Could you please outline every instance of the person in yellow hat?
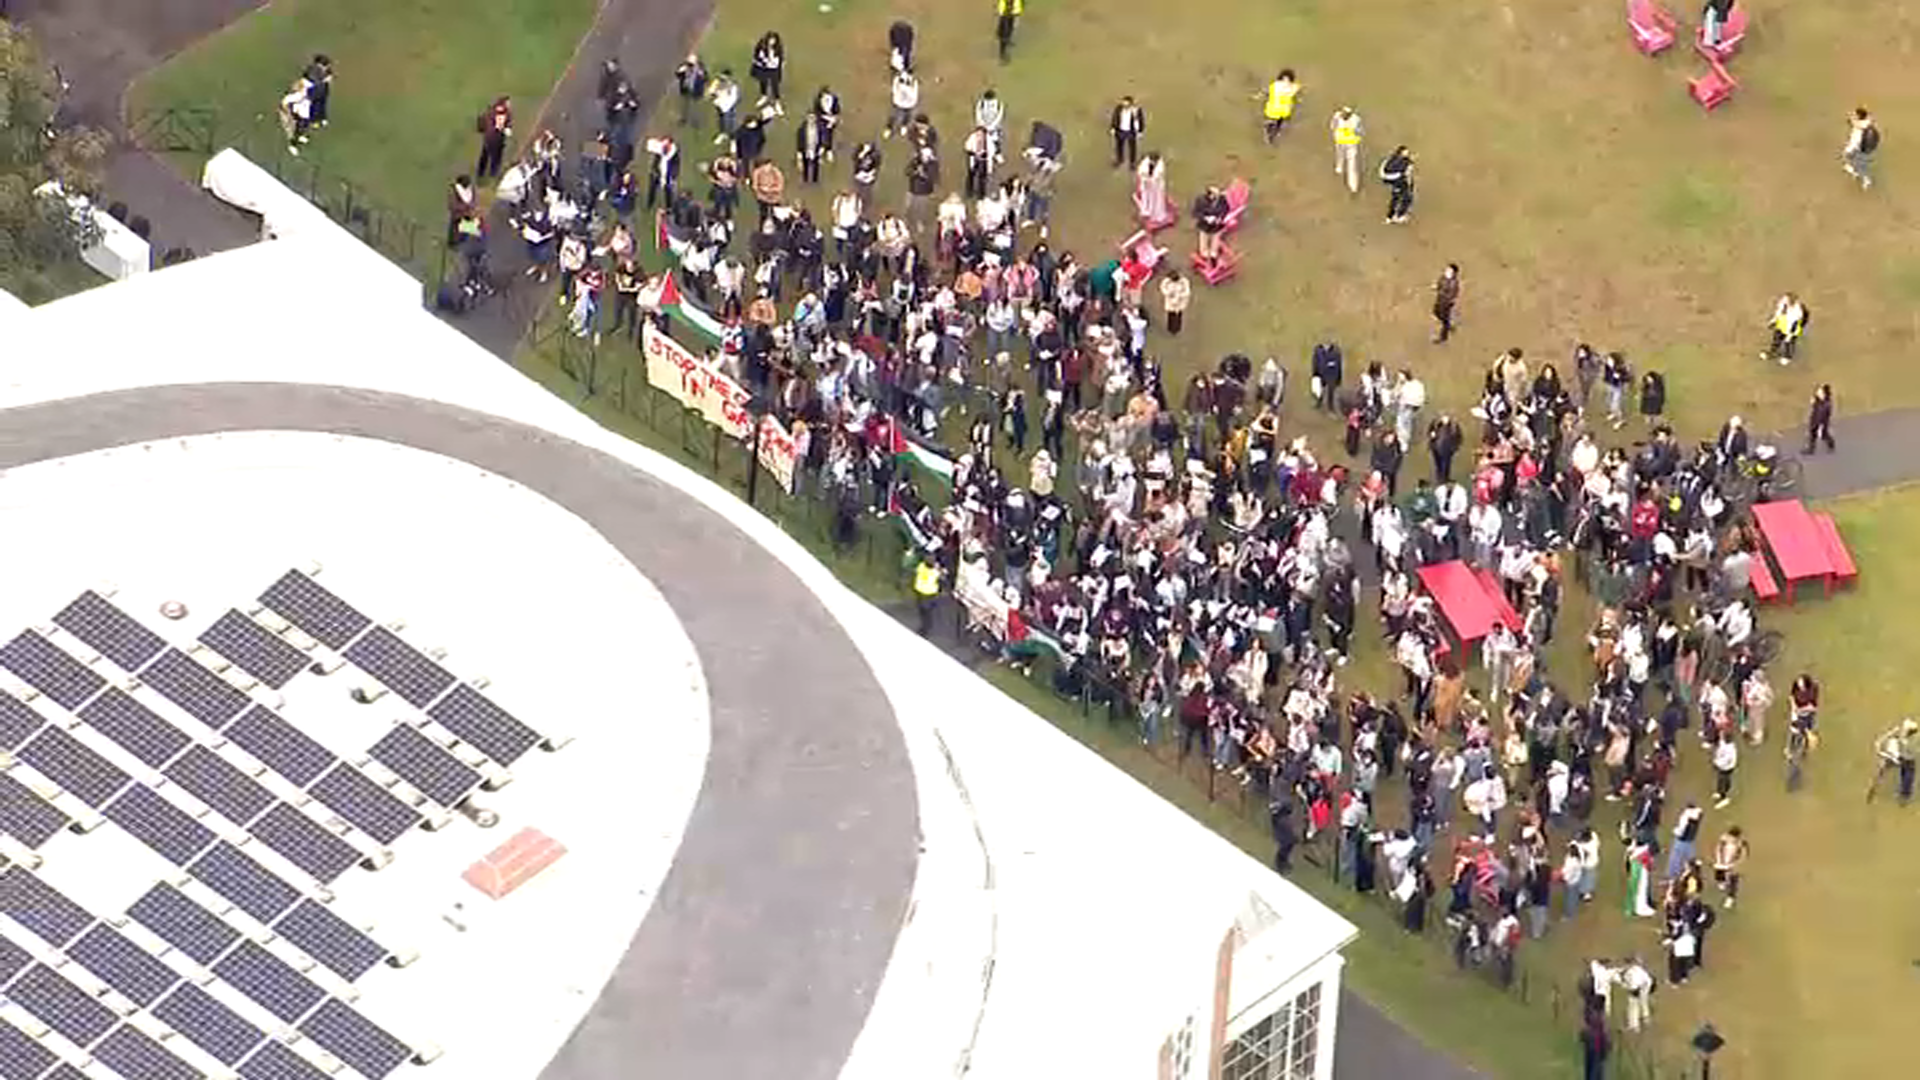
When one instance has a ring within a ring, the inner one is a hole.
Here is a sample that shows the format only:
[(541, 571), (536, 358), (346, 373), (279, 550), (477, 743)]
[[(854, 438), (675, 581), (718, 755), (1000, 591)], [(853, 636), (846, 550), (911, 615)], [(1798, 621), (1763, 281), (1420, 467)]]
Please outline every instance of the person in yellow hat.
[(1293, 116), (1298, 96), (1302, 89), (1293, 69), (1282, 69), (1266, 89), (1263, 110), (1266, 141), (1271, 144)]

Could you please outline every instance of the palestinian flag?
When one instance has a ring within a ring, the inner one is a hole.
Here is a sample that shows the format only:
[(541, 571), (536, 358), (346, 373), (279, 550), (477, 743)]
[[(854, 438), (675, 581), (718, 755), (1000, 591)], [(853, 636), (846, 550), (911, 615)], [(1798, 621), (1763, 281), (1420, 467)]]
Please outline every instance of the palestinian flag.
[(1051, 653), (1057, 663), (1065, 663), (1066, 652), (1058, 640), (1044, 631), (1030, 626), (1017, 608), (1008, 611), (1006, 645), (1009, 654), (1017, 658), (1032, 658), (1043, 652)]
[(711, 314), (683, 297), (673, 273), (669, 271), (662, 275), (662, 284), (657, 302), (658, 306), (671, 317), (716, 342), (724, 336), (725, 326)]
[(938, 451), (907, 437), (898, 419), (891, 419), (886, 424), (887, 434), (891, 443), (890, 449), (897, 463), (903, 466), (910, 464), (933, 476), (949, 489), (953, 486), (955, 471), (955, 462)]

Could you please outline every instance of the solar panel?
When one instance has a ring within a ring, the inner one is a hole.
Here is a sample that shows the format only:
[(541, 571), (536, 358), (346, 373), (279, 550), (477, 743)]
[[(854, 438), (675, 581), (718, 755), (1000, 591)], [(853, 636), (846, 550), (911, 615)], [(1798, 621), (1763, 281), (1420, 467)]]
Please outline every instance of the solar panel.
[(326, 995), (323, 989), (283, 961), (252, 941), (246, 941), (214, 967), (214, 971), (223, 980), (266, 1009), (269, 1013), (285, 1023), (292, 1024), (305, 1015)]
[(104, 809), (105, 817), (175, 864), (184, 866), (217, 839), (210, 829), (145, 785), (133, 785)]
[(70, 819), (61, 811), (15, 778), (5, 773), (0, 773), (0, 832), (12, 837), (29, 848), (38, 848), (64, 828)]
[(52, 618), (54, 623), (126, 671), (133, 672), (166, 647), (163, 639), (110, 601), (89, 589)]
[(311, 900), (303, 900), (272, 927), (280, 936), (318, 963), (351, 983), (379, 963), (387, 954), (387, 950), (366, 934), (351, 925), (327, 908)]
[(62, 947), (95, 921), (88, 911), (30, 872), (17, 866), (0, 873), (0, 913), (9, 916), (53, 946)]
[(79, 714), (87, 723), (107, 736), (143, 763), (158, 769), (192, 741), (185, 733), (118, 688), (109, 688), (81, 710)]
[(301, 894), (297, 888), (231, 844), (223, 841), (213, 847), (188, 869), (190, 874), (244, 912), (262, 922), (270, 922), (298, 900)]
[(456, 805), (481, 783), (482, 775), (411, 726), (396, 725), (369, 750), (370, 756), (433, 801), (448, 808)]
[(329, 1075), (284, 1045), (275, 1041), (268, 1041), (239, 1067), (239, 1075), (245, 1080), (329, 1080)]
[(422, 815), (389, 791), (350, 766), (342, 763), (331, 770), (307, 790), (343, 819), (383, 844), (389, 844), (422, 820)]
[(99, 808), (132, 779), (126, 773), (80, 742), (65, 730), (55, 726), (47, 729), (19, 751), (19, 757), (56, 785), (92, 807)]
[(237, 610), (229, 610), (197, 639), (273, 690), (282, 688), (306, 667), (310, 660), (306, 653)]
[(129, 1080), (202, 1080), (205, 1074), (175, 1056), (154, 1039), (136, 1028), (122, 1025), (92, 1051), (99, 1060)]
[(111, 927), (101, 923), (65, 949), (69, 956), (119, 993), (143, 1007), (150, 1005), (168, 990), (180, 977), (172, 968)]
[(6, 983), (32, 962), (31, 954), (25, 949), (8, 938), (0, 937), (0, 984)]
[(376, 627), (345, 650), (345, 657), (366, 671), (414, 707), (425, 707), (454, 683), (453, 675), (384, 627)]
[(296, 569), (284, 575), (260, 597), (260, 601), (317, 641), (335, 650), (344, 649), (372, 620)]
[(471, 687), (460, 685), (437, 704), (426, 710), (431, 718), (457, 737), (497, 762), (509, 765), (541, 741), (541, 736)]
[(250, 700), (246, 694), (186, 654), (176, 649), (167, 649), (141, 673), (142, 680), (189, 715), (217, 730), (248, 706)]
[(382, 1080), (410, 1058), (413, 1052), (406, 1044), (376, 1025), (350, 1006), (336, 999), (329, 999), (298, 1029), (321, 1047), (370, 1080)]
[(49, 721), (30, 706), (4, 691), (0, 691), (0, 749), (15, 750)]
[(170, 1026), (222, 1064), (230, 1066), (252, 1051), (265, 1037), (262, 1031), (197, 986), (190, 983), (181, 986), (154, 1008), (153, 1015)]
[(171, 885), (163, 883), (155, 885), (129, 908), (129, 916), (174, 948), (201, 965), (209, 965), (241, 935), (233, 927)]
[(298, 786), (306, 786), (338, 760), (331, 752), (272, 711), (262, 706), (255, 706), (244, 713), (223, 733), (248, 753)]
[(72, 1065), (62, 1062), (50, 1073), (45, 1076), (40, 1080), (91, 1080), (86, 1075)]
[(330, 883), (361, 860), (362, 856), (353, 846), (289, 804), (280, 803), (268, 811), (250, 826), (250, 830), (261, 842), (322, 883)]
[(166, 777), (236, 825), (245, 825), (275, 801), (273, 795), (244, 772), (203, 745), (194, 745), (164, 770)]
[(106, 680), (37, 632), (29, 629), (0, 648), (0, 665), (10, 670), (28, 684), (68, 710), (77, 708), (106, 684)]
[(88, 1046), (114, 1027), (118, 1019), (113, 1010), (49, 967), (37, 964), (25, 971), (9, 988), (7, 997), (53, 1029), (82, 1047)]
[(35, 1080), (58, 1060), (54, 1054), (38, 1044), (32, 1037), (10, 1023), (0, 1020), (0, 1080)]

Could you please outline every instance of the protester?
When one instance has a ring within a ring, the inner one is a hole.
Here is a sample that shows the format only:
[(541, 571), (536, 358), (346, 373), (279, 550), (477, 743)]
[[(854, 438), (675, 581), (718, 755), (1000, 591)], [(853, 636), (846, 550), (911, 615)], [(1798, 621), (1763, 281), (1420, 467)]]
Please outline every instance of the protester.
[(1017, 23), (1024, 10), (1024, 0), (995, 0), (996, 18), (995, 35), (999, 60), (1003, 63), (1007, 62), (1014, 39)]
[(1109, 129), (1114, 145), (1114, 166), (1119, 167), (1123, 164), (1130, 168), (1137, 166), (1139, 139), (1146, 129), (1146, 119), (1144, 111), (1131, 96), (1123, 96), (1113, 107), (1109, 122)]
[(476, 130), (481, 136), (481, 149), (472, 175), (481, 180), (500, 176), (506, 145), (512, 134), (512, 113), (510, 99), (502, 95), (476, 120)]

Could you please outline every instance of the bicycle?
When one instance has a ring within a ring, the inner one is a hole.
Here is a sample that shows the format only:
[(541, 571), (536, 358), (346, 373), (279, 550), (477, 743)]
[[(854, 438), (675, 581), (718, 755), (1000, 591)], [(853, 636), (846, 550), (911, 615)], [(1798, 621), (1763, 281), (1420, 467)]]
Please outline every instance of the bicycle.
[(1803, 465), (1797, 457), (1782, 454), (1773, 444), (1762, 444), (1755, 447), (1752, 453), (1735, 462), (1733, 487), (1741, 505), (1748, 506), (1787, 497), (1798, 488), (1803, 476)]

